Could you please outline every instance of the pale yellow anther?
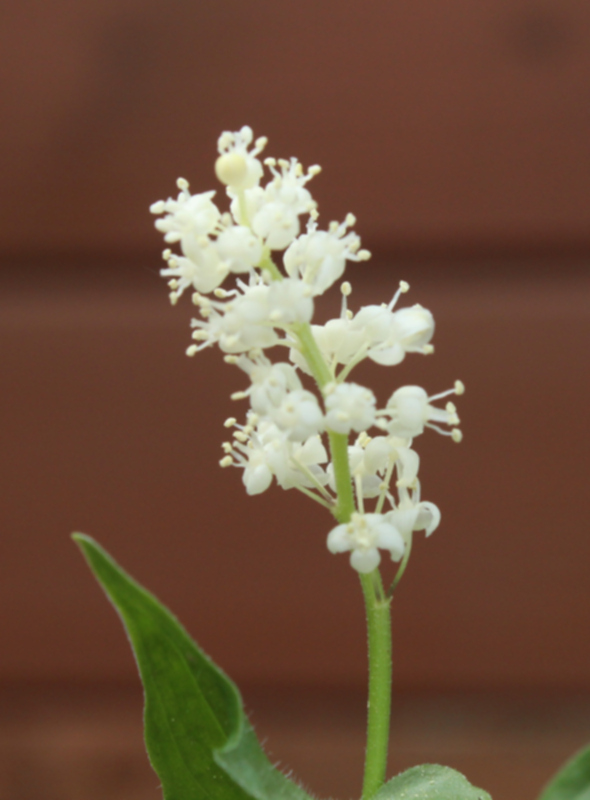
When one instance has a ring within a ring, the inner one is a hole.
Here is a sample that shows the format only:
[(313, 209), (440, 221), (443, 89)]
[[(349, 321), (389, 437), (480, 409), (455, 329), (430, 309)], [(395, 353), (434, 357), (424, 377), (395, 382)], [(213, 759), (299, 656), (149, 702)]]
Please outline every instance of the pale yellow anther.
[(457, 443), (461, 442), (463, 438), (463, 435), (460, 429), (456, 428), (455, 427), (452, 431), (451, 436), (452, 440)]
[(225, 355), (223, 359), (225, 363), (232, 365), (236, 365), (238, 362), (238, 357), (234, 355)]
[(430, 354), (434, 353), (434, 346), (431, 344), (427, 344), (423, 346), (422, 351), (425, 354)]
[(308, 175), (312, 177), (318, 174), (322, 171), (322, 167), (319, 165), (313, 165), (308, 168)]
[(245, 399), (248, 395), (248, 393), (243, 391), (238, 391), (231, 394), (231, 399), (235, 401)]
[(225, 453), (231, 453), (233, 449), (231, 442), (227, 442), (227, 441), (222, 443), (222, 448)]
[(236, 424), (237, 420), (235, 417), (228, 417), (224, 422), (224, 427), (229, 428), (233, 427)]
[(234, 435), (234, 438), (238, 441), (242, 443), (248, 441), (248, 437), (245, 433), (241, 431), (237, 431)]
[(194, 356), (197, 352), (199, 348), (195, 345), (190, 345), (186, 350), (186, 355), (190, 357)]
[(342, 283), (340, 288), (342, 295), (346, 296), (346, 297), (350, 296), (351, 292), (352, 292), (352, 288), (351, 284), (347, 281), (346, 281)]
[(355, 225), (356, 223), (356, 218), (353, 213), (348, 213), (345, 218), (345, 224), (347, 227), (351, 227)]
[(463, 395), (465, 391), (465, 387), (462, 381), (458, 380), (456, 380), (454, 386), (455, 394), (458, 395)]
[(227, 291), (221, 288), (217, 288), (216, 290), (215, 288), (214, 294), (217, 298), (222, 299), (224, 299), (227, 295)]
[(182, 178), (178, 178), (176, 182), (178, 188), (182, 191), (186, 191), (189, 187), (189, 183), (186, 179)]
[(233, 458), (229, 455), (225, 455), (219, 462), (220, 466), (224, 468), (228, 467), (233, 465)]
[(228, 186), (238, 186), (247, 178), (248, 168), (246, 160), (240, 153), (234, 152), (230, 152), (219, 156), (215, 163), (215, 173), (220, 182)]
[(410, 287), (409, 283), (403, 280), (399, 282), (399, 289), (401, 293), (405, 293), (409, 291)]

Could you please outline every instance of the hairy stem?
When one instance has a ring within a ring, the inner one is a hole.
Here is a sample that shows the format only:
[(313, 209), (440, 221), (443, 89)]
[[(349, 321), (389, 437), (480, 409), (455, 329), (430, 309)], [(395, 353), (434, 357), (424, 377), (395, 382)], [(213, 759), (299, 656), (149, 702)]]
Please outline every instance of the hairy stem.
[(365, 601), (368, 635), (369, 683), (367, 739), (362, 800), (370, 800), (383, 785), (386, 774), (390, 721), (392, 656), (390, 608), (391, 599), (385, 597), (380, 574), (377, 568), (372, 573), (360, 575)]

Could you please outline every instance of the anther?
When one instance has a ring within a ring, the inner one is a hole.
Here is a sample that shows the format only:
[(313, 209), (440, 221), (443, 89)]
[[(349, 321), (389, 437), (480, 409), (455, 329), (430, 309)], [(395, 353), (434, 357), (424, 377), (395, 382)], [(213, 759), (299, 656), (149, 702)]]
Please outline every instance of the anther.
[(347, 297), (351, 295), (352, 289), (350, 282), (346, 281), (342, 283), (340, 288), (342, 295), (346, 296)]
[(454, 442), (458, 443), (462, 441), (463, 437), (463, 435), (460, 429), (456, 428), (454, 428), (451, 433), (451, 437)]
[(231, 455), (225, 455), (219, 462), (220, 466), (224, 468), (228, 467), (233, 465), (233, 459)]
[(178, 178), (176, 182), (178, 188), (182, 191), (186, 191), (189, 187), (189, 183), (186, 179), (182, 178)]
[(454, 390), (456, 395), (460, 395), (464, 394), (465, 390), (465, 387), (462, 381), (458, 380), (456, 380), (454, 386)]
[(228, 417), (224, 422), (224, 427), (229, 428), (233, 427), (236, 423), (237, 421), (235, 417)]

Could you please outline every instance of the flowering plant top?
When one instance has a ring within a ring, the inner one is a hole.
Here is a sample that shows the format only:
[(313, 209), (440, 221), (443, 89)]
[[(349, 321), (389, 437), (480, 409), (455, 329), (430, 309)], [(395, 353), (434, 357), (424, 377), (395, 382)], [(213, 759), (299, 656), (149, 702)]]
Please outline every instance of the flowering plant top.
[[(186, 351), (191, 356), (214, 344), (246, 375), (250, 385), (233, 393), (234, 400), (247, 400), (250, 406), (240, 424), (234, 416), (224, 423), (233, 433), (231, 441), (224, 441), (221, 465), (242, 468), (245, 490), (252, 495), (266, 491), (275, 480), (283, 489), (297, 489), (331, 510), (339, 523), (328, 535), (327, 546), (333, 553), (349, 551), (351, 564), (359, 572), (370, 573), (379, 565), (383, 549), (397, 562), (409, 551), (413, 531), (424, 530), (428, 536), (438, 525), (441, 513), (433, 503), (421, 500), (417, 453), (412, 449), (413, 439), (429, 427), (460, 442), (459, 418), (452, 401), (441, 408), (434, 402), (464, 391), (458, 380), (452, 389), (430, 396), (419, 386), (402, 386), (393, 392), (382, 409), (371, 389), (348, 380), (353, 369), (366, 358), (386, 367), (399, 364), (408, 353), (433, 353), (434, 317), (420, 305), (398, 308), (397, 303), (410, 286), (402, 280), (391, 301), (354, 310), (347, 307), (352, 288), (348, 280), (340, 284), (342, 300), (340, 317), (313, 325), (314, 300), (341, 280), (347, 261), (364, 262), (371, 256), (352, 229), (356, 221), (352, 213), (320, 230), (318, 209), (307, 185), (320, 169), (319, 165), (305, 169), (296, 158), (259, 160), (268, 140), (254, 137), (249, 126), (237, 132), (225, 132), (219, 137), (215, 174), (226, 187), (229, 210), (221, 211), (215, 203), (213, 190), (191, 195), (187, 180), (178, 179), (179, 196), (152, 204), (151, 211), (159, 217), (155, 224), (169, 244), (178, 243), (180, 253), (164, 250), (170, 298), (174, 305), (188, 289), (199, 315), (191, 322), (193, 342)], [(315, 389), (310, 391), (308, 376), (315, 378)], [(273, 257), (280, 254), (284, 273)], [(274, 356), (285, 352), (288, 361)]]

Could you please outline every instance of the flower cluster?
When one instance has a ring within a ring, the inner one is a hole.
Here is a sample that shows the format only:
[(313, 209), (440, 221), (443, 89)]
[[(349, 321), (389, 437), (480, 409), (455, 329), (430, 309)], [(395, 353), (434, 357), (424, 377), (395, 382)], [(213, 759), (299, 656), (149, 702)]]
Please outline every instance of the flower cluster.
[[(452, 389), (430, 396), (420, 386), (404, 386), (393, 392), (382, 408), (371, 389), (348, 380), (350, 373), (364, 358), (389, 367), (400, 363), (408, 353), (432, 353), (433, 315), (420, 305), (397, 308), (398, 299), (410, 289), (403, 280), (389, 303), (361, 307), (354, 313), (347, 305), (352, 288), (349, 282), (341, 283), (342, 308), (338, 318), (312, 325), (315, 299), (342, 278), (347, 261), (363, 262), (371, 256), (352, 229), (356, 221), (352, 214), (321, 231), (315, 202), (307, 186), (320, 167), (303, 168), (298, 159), (259, 159), (268, 140), (254, 137), (249, 126), (237, 132), (224, 132), (219, 139), (215, 173), (228, 192), (228, 211), (222, 212), (213, 201), (214, 191), (191, 195), (187, 180), (178, 179), (179, 195), (150, 206), (167, 243), (177, 243), (181, 253), (163, 252), (172, 304), (188, 289), (199, 316), (192, 320), (192, 343), (187, 350), (188, 356), (217, 343), (228, 363), (238, 366), (250, 383), (231, 398), (250, 402), (243, 425), (232, 417), (225, 424), (232, 432), (231, 441), (224, 442), (221, 466), (239, 466), (248, 495), (266, 491), (274, 480), (284, 489), (296, 488), (331, 510), (339, 523), (328, 535), (327, 546), (331, 552), (350, 552), (350, 564), (361, 573), (372, 572), (380, 562), (380, 550), (388, 551), (395, 562), (408, 553), (414, 530), (431, 534), (441, 518), (436, 505), (420, 500), (419, 457), (412, 447), (413, 439), (429, 427), (460, 442), (459, 421), (454, 403), (434, 404), (465, 389), (459, 380)], [(288, 362), (269, 358), (268, 351), (282, 346), (288, 353)], [(283, 273), (272, 256), (282, 250)], [(303, 233), (301, 218), (307, 217)]]

